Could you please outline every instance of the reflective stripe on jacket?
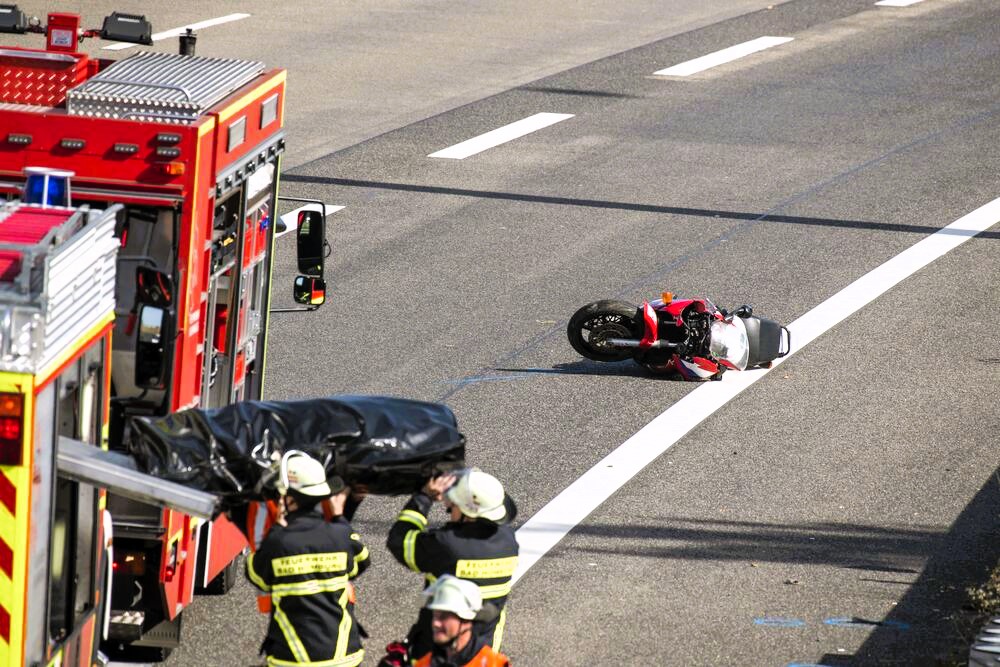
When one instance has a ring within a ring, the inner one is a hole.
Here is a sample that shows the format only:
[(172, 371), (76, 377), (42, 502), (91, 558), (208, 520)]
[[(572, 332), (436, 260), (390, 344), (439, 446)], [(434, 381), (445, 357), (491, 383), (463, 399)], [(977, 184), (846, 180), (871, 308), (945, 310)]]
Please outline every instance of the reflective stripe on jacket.
[[(426, 494), (418, 493), (412, 497), (400, 513), (390, 530), (387, 545), (389, 550), (398, 561), (413, 570), (424, 574), (428, 586), (445, 573), (478, 583), (484, 601), (492, 602), (502, 612), (497, 622), (476, 629), (486, 634), (492, 647), (499, 649), (505, 618), (505, 604), (511, 589), (511, 580), (517, 565), (518, 547), (514, 531), (509, 525), (501, 525), (484, 520), (469, 522), (450, 522), (438, 528), (429, 530), (427, 517), (433, 502)], [(429, 614), (421, 613), (419, 625), (428, 625)], [(427, 650), (427, 638), (416, 643), (421, 650)]]
[(247, 578), (263, 592), (270, 594), (272, 602), (271, 618), (262, 650), (267, 656), (267, 665), (304, 667), (356, 667), (363, 659), (359, 628), (353, 617), (352, 587), (348, 583), (368, 566), (368, 551), (345, 519), (337, 519), (328, 523), (317, 512), (300, 512), (289, 515), (287, 526), (276, 525), (270, 530), (258, 549), (246, 559)]

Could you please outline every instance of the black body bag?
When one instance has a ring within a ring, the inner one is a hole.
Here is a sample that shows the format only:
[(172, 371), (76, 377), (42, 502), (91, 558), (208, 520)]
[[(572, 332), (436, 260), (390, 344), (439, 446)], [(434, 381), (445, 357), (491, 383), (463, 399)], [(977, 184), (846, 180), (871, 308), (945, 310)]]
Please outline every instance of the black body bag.
[(348, 485), (365, 484), (371, 493), (391, 495), (415, 493), (432, 475), (464, 467), (464, 437), (458, 430), (454, 414), (446, 405), (391, 397), (355, 395), (293, 401), (246, 401), (215, 409), (188, 409), (163, 417), (130, 417), (128, 447), (140, 470), (162, 478), (223, 496), (230, 504), (273, 497), (278, 460), (285, 450), (303, 450), (323, 462), (329, 474), (341, 476)]

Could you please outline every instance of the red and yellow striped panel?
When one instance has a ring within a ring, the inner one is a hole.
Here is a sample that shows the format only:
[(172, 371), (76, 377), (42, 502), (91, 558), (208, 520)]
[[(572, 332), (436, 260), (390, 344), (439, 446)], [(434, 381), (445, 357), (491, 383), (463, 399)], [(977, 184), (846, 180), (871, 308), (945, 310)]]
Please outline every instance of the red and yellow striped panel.
[(27, 505), (28, 501), (27, 486), (29, 481), (26, 467), (0, 466), (0, 665), (15, 665), (23, 663), (24, 586), (25, 556), (27, 549), (27, 522), (23, 520), (28, 510)]

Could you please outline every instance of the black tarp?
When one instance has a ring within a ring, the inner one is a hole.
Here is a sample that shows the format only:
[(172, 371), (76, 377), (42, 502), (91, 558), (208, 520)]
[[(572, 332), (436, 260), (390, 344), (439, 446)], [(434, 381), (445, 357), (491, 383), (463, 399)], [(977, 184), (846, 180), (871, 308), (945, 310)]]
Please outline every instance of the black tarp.
[(451, 410), (445, 405), (384, 396), (340, 396), (296, 401), (246, 401), (215, 409), (188, 409), (163, 417), (130, 417), (128, 448), (141, 470), (161, 478), (220, 495), (230, 502), (261, 499), (273, 493), (274, 460), (287, 450), (296, 449), (308, 452), (325, 463), (329, 473), (339, 475), (349, 484), (364, 484), (374, 494), (405, 494), (415, 492), (432, 474), (464, 467), (464, 440)]

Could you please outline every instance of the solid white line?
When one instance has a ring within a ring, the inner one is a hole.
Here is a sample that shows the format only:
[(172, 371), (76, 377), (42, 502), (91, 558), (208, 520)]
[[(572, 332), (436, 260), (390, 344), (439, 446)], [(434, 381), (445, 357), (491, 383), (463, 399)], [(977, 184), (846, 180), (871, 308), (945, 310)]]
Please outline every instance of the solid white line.
[(462, 159), (496, 146), (573, 117), (573, 114), (546, 113), (538, 113), (531, 116), (428, 155), (428, 157), (437, 158)]
[(520, 547), (519, 565), (513, 581), (518, 580), (571, 530), (634, 476), (729, 401), (812, 341), (917, 271), (1000, 221), (1000, 197), (937, 231), (858, 279), (796, 320), (788, 327), (792, 334), (792, 349), (787, 356), (775, 362), (771, 369), (726, 373), (721, 381), (705, 383), (692, 391), (626, 441), (563, 491), (518, 529), (517, 537)]
[(740, 44), (688, 61), (654, 72), (654, 75), (669, 76), (688, 76), (738, 59), (746, 56), (793, 40), (793, 38), (785, 37), (765, 36)]
[[(321, 210), (318, 204), (306, 204), (306, 205), (295, 209), (281, 216), (280, 219), (286, 226), (286, 231), (275, 233), (275, 238), (279, 237), (296, 230), (297, 226), (297, 215), (300, 211), (307, 210)], [(344, 208), (342, 205), (337, 205), (325, 204), (327, 218), (331, 214)]]
[(880, 0), (874, 4), (880, 6), (901, 7), (905, 7), (913, 5), (923, 1), (924, 0)]
[[(178, 36), (185, 33), (188, 28), (195, 31), (205, 28), (247, 18), (252, 15), (244, 13), (234, 13), (225, 16), (206, 20), (172, 29), (163, 32), (155, 33), (151, 36), (154, 42), (169, 38)], [(141, 46), (133, 43), (119, 42), (103, 47), (104, 50), (121, 50)]]

